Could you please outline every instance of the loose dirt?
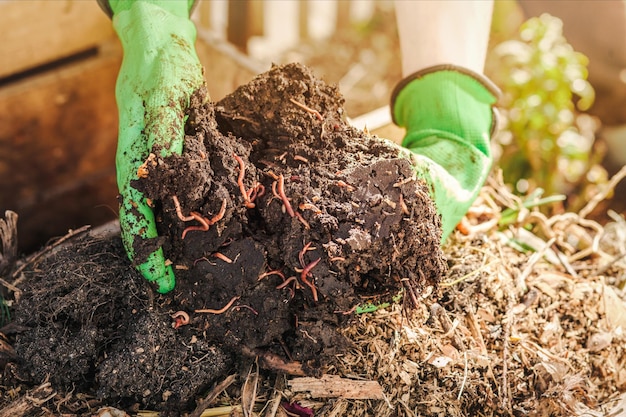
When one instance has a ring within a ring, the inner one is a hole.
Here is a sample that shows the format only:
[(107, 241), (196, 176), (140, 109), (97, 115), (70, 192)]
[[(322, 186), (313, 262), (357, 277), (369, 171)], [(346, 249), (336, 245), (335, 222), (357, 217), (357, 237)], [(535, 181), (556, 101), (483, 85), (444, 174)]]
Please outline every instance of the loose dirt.
[(440, 246), (440, 221), (424, 183), (416, 179), (409, 159), (396, 146), (349, 126), (344, 120), (343, 99), (335, 87), (324, 84), (298, 63), (275, 67), (214, 105), (203, 90), (193, 96), (187, 122), (184, 155), (164, 158), (152, 154), (135, 184), (153, 203), (160, 241), (135, 243), (138, 255), (149, 253), (159, 242), (176, 271), (177, 285), (172, 294), (160, 295), (129, 266), (117, 236), (80, 238), (29, 265), (14, 313), (16, 363), (11, 365), (5, 379), (36, 384), (49, 380), (55, 389), (83, 391), (108, 404), (178, 411), (191, 409), (198, 395), (233, 371), (244, 369), (257, 358), (269, 371), (320, 376), (352, 343), (340, 330), (347, 327), (360, 309), (387, 302), (403, 291), (405, 307), (417, 307), (423, 288), (435, 288), (447, 268)]

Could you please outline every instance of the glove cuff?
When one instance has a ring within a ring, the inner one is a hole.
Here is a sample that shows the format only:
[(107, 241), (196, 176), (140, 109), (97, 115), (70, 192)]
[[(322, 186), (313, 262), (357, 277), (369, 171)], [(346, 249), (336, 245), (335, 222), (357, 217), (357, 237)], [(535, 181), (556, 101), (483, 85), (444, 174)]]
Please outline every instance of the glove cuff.
[[(111, 20), (114, 14), (114, 13), (109, 2), (109, 0), (96, 0), (98, 5)], [(198, 0), (188, 0), (189, 4), (189, 9), (188, 7), (189, 15), (190, 17), (194, 9), (198, 2)]]
[[(426, 68), (413, 73), (402, 79), (395, 87), (391, 94), (390, 105), (392, 120), (396, 125), (405, 127), (396, 118), (395, 104), (398, 97), (404, 88), (412, 82), (433, 73), (442, 71), (455, 72), (470, 77), (484, 87), (490, 94), (494, 96), (496, 100), (501, 96), (501, 91), (498, 86), (485, 76), (464, 67), (451, 64), (442, 64)], [(490, 130), (491, 136), (497, 128), (499, 118), (497, 110), (492, 105), (492, 110), (493, 116)]]

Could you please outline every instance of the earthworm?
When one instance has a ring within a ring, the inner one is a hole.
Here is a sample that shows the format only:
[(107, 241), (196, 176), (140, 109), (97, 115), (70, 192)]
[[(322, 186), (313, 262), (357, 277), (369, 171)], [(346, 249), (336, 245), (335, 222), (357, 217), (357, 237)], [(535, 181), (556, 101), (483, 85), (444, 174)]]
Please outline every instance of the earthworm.
[(187, 325), (190, 323), (190, 318), (188, 314), (184, 311), (178, 311), (174, 313), (170, 316), (174, 319), (173, 328), (177, 329), (182, 326)]
[(240, 298), (239, 296), (235, 296), (222, 308), (218, 310), (212, 309), (203, 309), (195, 310), (196, 313), (204, 313), (213, 314), (217, 315), (225, 313), (232, 305), (234, 302)]
[(238, 163), (240, 169), (237, 182), (241, 193), (244, 199), (244, 203), (245, 207), (249, 208), (253, 208), (256, 206), (251, 201), (245, 186), (243, 182), (245, 174), (245, 164), (242, 158), (237, 155), (238, 154), (233, 153), (234, 157)]
[(309, 107), (304, 104), (303, 104), (292, 98), (288, 99), (294, 104), (299, 107), (308, 112), (314, 115), (318, 120), (323, 121), (324, 119), (322, 115), (316, 110)]
[(284, 178), (282, 174), (280, 174), (278, 179), (278, 183), (277, 190), (280, 197), (283, 202), (283, 203), (288, 214), (292, 217), (296, 216), (295, 215), (294, 211), (288, 199), (285, 194), (284, 189)]
[(285, 281), (285, 277), (284, 275), (281, 271), (277, 270), (272, 270), (267, 272), (266, 272), (259, 275), (257, 280), (259, 281), (268, 276), (273, 275), (277, 275), (281, 277), (283, 281)]
[(317, 290), (313, 283), (309, 282), (306, 277), (313, 267), (314, 267), (318, 264), (321, 259), (322, 258), (318, 258), (318, 259), (312, 262), (305, 267), (304, 268), (301, 273), (301, 281), (311, 289), (313, 296), (314, 301), (318, 301)]

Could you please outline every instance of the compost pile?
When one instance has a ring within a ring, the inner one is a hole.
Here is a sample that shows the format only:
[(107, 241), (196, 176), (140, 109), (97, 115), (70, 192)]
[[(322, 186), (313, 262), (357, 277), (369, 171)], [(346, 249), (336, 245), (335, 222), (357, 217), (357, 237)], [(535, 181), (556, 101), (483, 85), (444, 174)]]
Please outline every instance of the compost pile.
[(75, 413), (98, 402), (129, 409), (137, 407), (179, 412), (197, 407), (198, 396), (231, 373), (245, 369), (256, 360), (269, 373), (321, 376), (353, 345), (342, 331), (353, 322), (356, 313), (390, 302), (402, 292), (407, 310), (419, 306), (424, 288), (434, 289), (447, 268), (440, 246), (440, 221), (424, 183), (416, 178), (409, 159), (397, 146), (349, 126), (344, 120), (342, 98), (336, 88), (316, 79), (303, 65), (291, 64), (273, 68), (214, 105), (203, 90), (193, 95), (187, 121), (184, 152), (181, 156), (160, 157), (157, 149), (140, 168), (135, 186), (143, 190), (155, 212), (160, 241), (134, 242), (139, 259), (160, 243), (177, 274), (176, 290), (162, 296), (130, 267), (117, 235), (77, 234), (63, 244), (31, 258), (12, 274), (15, 294), (13, 321), (5, 331), (11, 338), (15, 351), (4, 371), (4, 383), (9, 386), (47, 383), (51, 390), (86, 394), (66, 401), (65, 409)]
[[(472, 208), (442, 249), (439, 245), (439, 224), (423, 184), (413, 178), (410, 166), (394, 146), (347, 126), (342, 120), (341, 99), (336, 90), (314, 79), (303, 66), (290, 65), (274, 68), (214, 106), (199, 91), (189, 114), (185, 155), (172, 158), (149, 157), (136, 184), (151, 195), (166, 253), (177, 273), (177, 287), (171, 294), (161, 295), (130, 267), (117, 234), (75, 231), (36, 254), (15, 263), (11, 243), (11, 215), (0, 226), (3, 247), (0, 268), (3, 286), (13, 294), (12, 322), (0, 330), (0, 364), (3, 368), (0, 404), (0, 416), (167, 416), (171, 415), (318, 416), (623, 416), (626, 408), (626, 294), (626, 221), (617, 215), (603, 225), (587, 218), (626, 175), (625, 168), (578, 213), (542, 214), (540, 196), (514, 197), (495, 171)], [(392, 301), (400, 290), (404, 302)]]

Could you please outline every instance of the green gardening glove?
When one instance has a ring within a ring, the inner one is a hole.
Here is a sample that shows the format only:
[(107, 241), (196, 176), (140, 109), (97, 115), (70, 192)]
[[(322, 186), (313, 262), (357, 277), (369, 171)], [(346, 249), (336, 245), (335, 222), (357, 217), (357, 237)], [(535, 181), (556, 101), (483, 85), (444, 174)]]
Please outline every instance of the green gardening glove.
[[(149, 0), (99, 0), (100, 4), (112, 17), (113, 25), (123, 45), (124, 55), (116, 86), (116, 96), (119, 113), (119, 134), (116, 160), (118, 188), (121, 195), (120, 216), (123, 243), (129, 257), (146, 279), (157, 283), (159, 292), (164, 293), (174, 289), (175, 279), (172, 267), (166, 264), (157, 232), (154, 215), (143, 194), (133, 187), (132, 182), (138, 178), (137, 170), (152, 152), (165, 158), (169, 155), (182, 153), (184, 138), (185, 113), (192, 93), (203, 85), (203, 72), (194, 48), (196, 30), (188, 15), (194, 1), (180, 0), (167, 1)], [(151, 244), (148, 249), (139, 251), (138, 242)]]
[(485, 77), (460, 67), (445, 65), (425, 69), (406, 78), (396, 87), (392, 95), (391, 106), (394, 121), (408, 131), (401, 145), (412, 152), (417, 174), (428, 183), (433, 200), (442, 219), (442, 242), (452, 232), (476, 198), (489, 173), (492, 163), (490, 140), (495, 124), (495, 114), (493, 108), (500, 91)]

